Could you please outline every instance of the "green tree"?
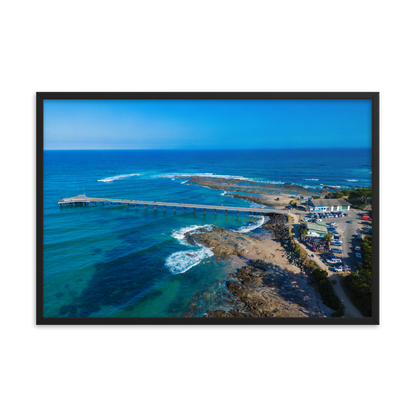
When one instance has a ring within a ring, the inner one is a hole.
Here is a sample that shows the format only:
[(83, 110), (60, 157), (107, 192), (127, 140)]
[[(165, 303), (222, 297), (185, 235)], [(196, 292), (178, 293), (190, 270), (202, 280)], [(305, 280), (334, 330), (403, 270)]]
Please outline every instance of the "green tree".
[(332, 235), (328, 233), (324, 236), (324, 238), (329, 244), (332, 240)]

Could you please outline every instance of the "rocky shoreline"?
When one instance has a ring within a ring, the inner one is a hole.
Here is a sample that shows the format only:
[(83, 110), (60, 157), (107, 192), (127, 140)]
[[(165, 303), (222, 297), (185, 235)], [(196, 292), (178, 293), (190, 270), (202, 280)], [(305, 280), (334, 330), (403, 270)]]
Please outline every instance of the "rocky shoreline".
[(184, 234), (184, 238), (189, 244), (196, 245), (203, 245), (212, 249), (214, 255), (218, 258), (227, 258), (232, 255), (243, 255), (245, 254), (257, 245), (257, 241), (249, 236), (229, 230), (214, 226), (209, 229), (200, 229), (197, 231), (190, 231)]
[[(316, 263), (309, 259), (295, 241), (291, 232), (288, 215), (271, 214), (267, 223), (261, 227), (272, 236), (273, 240), (268, 237), (268, 242), (261, 242), (259, 238), (217, 227), (186, 233), (185, 238), (188, 243), (207, 247), (212, 250), (216, 259), (228, 259), (233, 256), (241, 267), (237, 272), (230, 275), (225, 283), (226, 297), (225, 306), (207, 312), (207, 317), (330, 317), (333, 311), (324, 305), (309, 276), (312, 270), (317, 267)], [(189, 184), (230, 192), (229, 196), (254, 202), (260, 205), (272, 207), (287, 206), (295, 196), (309, 197), (314, 196), (323, 197), (330, 189), (307, 188), (291, 183), (280, 184), (259, 182), (250, 180), (205, 176), (190, 176), (174, 176), (179, 179), (187, 179)], [(264, 259), (260, 259), (262, 252)], [(248, 255), (248, 262), (244, 255)]]
[[(319, 296), (312, 285), (307, 273), (308, 269), (299, 257), (292, 250), (292, 239), (287, 225), (288, 219), (287, 215), (273, 214), (268, 222), (263, 228), (268, 230), (282, 246), (288, 262), (297, 266), (296, 272), (286, 270), (274, 262), (256, 259), (252, 260), (250, 264), (240, 268), (237, 272), (230, 275), (225, 283), (230, 298), (227, 302), (228, 307), (223, 310), (211, 310), (207, 311), (207, 317), (319, 317), (331, 316), (332, 310), (324, 306)], [(217, 259), (228, 259), (232, 256), (242, 256), (256, 249), (262, 244), (260, 239), (218, 227), (212, 227), (210, 230), (204, 229), (194, 232), (185, 233), (185, 238), (188, 243), (208, 247), (213, 251)]]
[(274, 183), (260, 182), (249, 180), (207, 176), (178, 175), (174, 178), (181, 179), (187, 179), (189, 184), (208, 187), (212, 189), (229, 191), (232, 192), (239, 192), (261, 194), (292, 194), (292, 196), (296, 196), (301, 195), (307, 197), (317, 195), (317, 196), (328, 193), (329, 189), (311, 188), (308, 189), (299, 185), (287, 182), (279, 184)]

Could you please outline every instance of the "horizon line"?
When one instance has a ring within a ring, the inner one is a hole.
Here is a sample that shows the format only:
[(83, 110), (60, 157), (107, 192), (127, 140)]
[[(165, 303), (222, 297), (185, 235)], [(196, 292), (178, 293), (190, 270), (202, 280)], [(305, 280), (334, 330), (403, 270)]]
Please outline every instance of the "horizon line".
[(166, 151), (181, 151), (212, 150), (222, 150), (226, 151), (245, 150), (308, 150), (331, 149), (372, 149), (372, 146), (368, 147), (301, 147), (279, 148), (240, 148), (236, 149), (210, 148), (179, 149), (174, 148), (162, 149), (158, 148), (152, 149), (130, 148), (126, 148), (102, 149), (96, 148), (98, 149), (43, 149), (43, 151), (153, 151), (157, 150)]

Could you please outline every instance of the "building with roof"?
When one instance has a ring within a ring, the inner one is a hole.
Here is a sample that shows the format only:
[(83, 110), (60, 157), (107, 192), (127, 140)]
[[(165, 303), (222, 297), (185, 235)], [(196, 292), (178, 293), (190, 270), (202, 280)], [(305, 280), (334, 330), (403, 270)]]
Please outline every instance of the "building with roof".
[(307, 236), (312, 237), (317, 237), (322, 238), (328, 233), (326, 224), (325, 225), (309, 222), (306, 223)]
[(317, 212), (327, 212), (346, 211), (350, 210), (351, 204), (344, 199), (312, 199), (308, 201), (308, 205), (311, 206), (311, 210)]

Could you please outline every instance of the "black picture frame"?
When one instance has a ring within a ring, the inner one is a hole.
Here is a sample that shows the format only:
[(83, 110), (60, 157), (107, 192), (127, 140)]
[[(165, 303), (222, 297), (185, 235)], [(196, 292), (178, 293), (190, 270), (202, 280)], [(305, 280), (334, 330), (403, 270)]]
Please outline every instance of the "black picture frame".
[[(379, 215), (380, 187), (380, 132), (379, 123), (380, 113), (379, 106), (380, 94), (376, 92), (245, 92), (154, 92), (125, 93), (109, 92), (37, 92), (36, 97), (36, 325), (43, 325), (378, 325), (380, 321), (379, 298), (380, 293), (379, 260), (380, 240), (380, 219)], [(44, 116), (43, 107), (44, 101), (50, 99), (59, 100), (118, 99), (122, 100), (137, 99), (173, 99), (177, 100), (198, 99), (207, 99), (224, 100), (233, 99), (290, 100), (295, 99), (326, 100), (331, 99), (372, 100), (372, 195), (373, 209), (372, 214), (373, 232), (373, 252), (372, 259), (373, 263), (372, 302), (372, 317), (356, 318), (343, 317), (309, 318), (158, 318), (100, 318), (66, 317), (58, 318), (44, 317), (43, 308), (44, 304), (43, 287), (43, 250), (44, 224), (43, 220), (44, 186), (43, 167), (44, 157)]]

